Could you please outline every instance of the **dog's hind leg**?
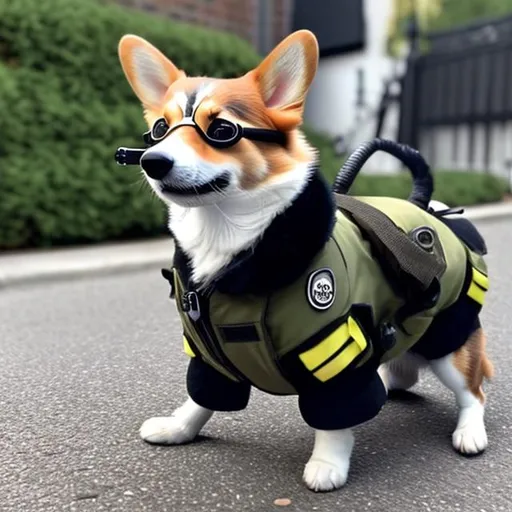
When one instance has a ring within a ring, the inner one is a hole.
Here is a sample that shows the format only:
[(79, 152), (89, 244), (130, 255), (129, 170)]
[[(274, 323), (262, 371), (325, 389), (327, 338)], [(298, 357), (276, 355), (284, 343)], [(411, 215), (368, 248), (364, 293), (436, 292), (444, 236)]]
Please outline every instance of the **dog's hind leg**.
[(482, 387), (484, 378), (489, 379), (493, 376), (493, 368), (492, 364), (485, 354), (485, 336), (482, 329), (478, 328), (461, 348), (449, 355), (440, 359), (430, 361), (430, 366), (434, 373), (443, 384), (454, 392), (459, 410), (457, 425), (452, 437), (453, 447), (462, 454), (477, 454), (484, 451), (488, 443), (484, 420), (485, 396)]
[(407, 352), (380, 366), (378, 370), (379, 375), (385, 386), (388, 391), (395, 390), (407, 390), (414, 386), (419, 381), (419, 370), (428, 364), (419, 356)]

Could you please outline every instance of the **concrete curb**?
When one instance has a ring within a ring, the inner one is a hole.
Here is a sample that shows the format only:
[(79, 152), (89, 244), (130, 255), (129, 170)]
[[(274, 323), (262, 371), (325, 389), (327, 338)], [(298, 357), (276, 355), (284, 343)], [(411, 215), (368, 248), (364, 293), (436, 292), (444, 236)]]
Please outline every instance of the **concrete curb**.
[(508, 201), (503, 203), (492, 204), (465, 208), (464, 216), (472, 221), (485, 220), (492, 220), (512, 216), (512, 201)]
[(170, 237), (164, 239), (136, 242), (80, 247), (47, 251), (36, 251), (12, 253), (0, 257), (0, 289), (10, 286), (51, 280), (52, 281), (98, 275), (140, 270), (147, 268), (161, 268), (169, 265), (172, 260), (174, 251), (174, 243)]
[[(169, 265), (172, 260), (175, 245), (170, 237), (156, 240), (71, 248), (46, 251), (30, 251), (0, 255), (0, 289), (16, 285), (46, 281), (54, 281), (66, 279), (134, 271), (150, 268), (161, 268)], [(512, 202), (501, 203), (467, 208), (464, 213), (467, 218), (475, 221), (494, 220), (505, 217), (512, 217)]]

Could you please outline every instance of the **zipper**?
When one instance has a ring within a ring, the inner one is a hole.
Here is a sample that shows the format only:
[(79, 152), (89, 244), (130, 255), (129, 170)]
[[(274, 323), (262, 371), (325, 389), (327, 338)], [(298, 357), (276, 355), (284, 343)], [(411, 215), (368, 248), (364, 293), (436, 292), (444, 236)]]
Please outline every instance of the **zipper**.
[[(185, 292), (182, 297), (182, 307), (192, 321), (197, 332), (201, 338), (211, 358), (218, 363), (241, 381), (247, 381), (245, 377), (231, 362), (223, 353), (214, 333), (210, 321), (208, 311), (209, 299), (213, 291), (213, 287), (209, 287), (204, 293), (200, 294), (194, 290)], [(200, 296), (203, 300), (201, 305)]]
[[(182, 296), (182, 307), (187, 313), (193, 322), (195, 328), (199, 335), (202, 339), (211, 358), (225, 368), (234, 376), (243, 382), (249, 381), (231, 362), (223, 353), (219, 343), (218, 343), (209, 318), (209, 300), (215, 289), (216, 284), (228, 273), (232, 270), (233, 266), (228, 265), (213, 279), (205, 286), (198, 289), (184, 292)], [(238, 266), (251, 256), (251, 252), (249, 250), (237, 263), (234, 267)], [(201, 312), (201, 303), (200, 298), (203, 298), (203, 305), (205, 312)], [(189, 310), (184, 309), (189, 306)]]

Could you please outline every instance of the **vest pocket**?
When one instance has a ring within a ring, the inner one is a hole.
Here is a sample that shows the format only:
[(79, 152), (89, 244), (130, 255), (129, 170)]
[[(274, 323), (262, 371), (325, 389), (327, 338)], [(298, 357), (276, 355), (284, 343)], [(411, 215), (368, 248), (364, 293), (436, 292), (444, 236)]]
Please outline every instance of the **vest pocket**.
[(241, 324), (239, 325), (231, 325), (219, 326), (220, 332), (223, 339), (226, 343), (235, 343), (260, 342), (260, 336), (256, 327), (254, 324)]
[(253, 385), (262, 390), (270, 393), (286, 395), (295, 394), (295, 390), (282, 374), (276, 362), (276, 355), (271, 341), (266, 336), (259, 323), (241, 323), (215, 326), (217, 337), (221, 343), (224, 354), (230, 361)]

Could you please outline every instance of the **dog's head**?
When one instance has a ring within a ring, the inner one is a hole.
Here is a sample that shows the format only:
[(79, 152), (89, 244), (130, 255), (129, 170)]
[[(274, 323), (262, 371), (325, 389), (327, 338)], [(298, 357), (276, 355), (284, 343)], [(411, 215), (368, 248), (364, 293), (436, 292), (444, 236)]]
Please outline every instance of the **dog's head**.
[(142, 38), (132, 35), (123, 36), (119, 44), (119, 55), (123, 70), (132, 88), (144, 107), (144, 113), (152, 138), (152, 146), (144, 154), (141, 165), (151, 186), (164, 201), (189, 207), (220, 203), (224, 199), (266, 187), (301, 164), (313, 161), (316, 153), (307, 143), (298, 130), (302, 122), (306, 94), (315, 75), (318, 62), (318, 45), (315, 36), (309, 31), (301, 30), (290, 35), (277, 46), (257, 67), (241, 77), (232, 79), (219, 79), (204, 77), (189, 77), (156, 48)]

